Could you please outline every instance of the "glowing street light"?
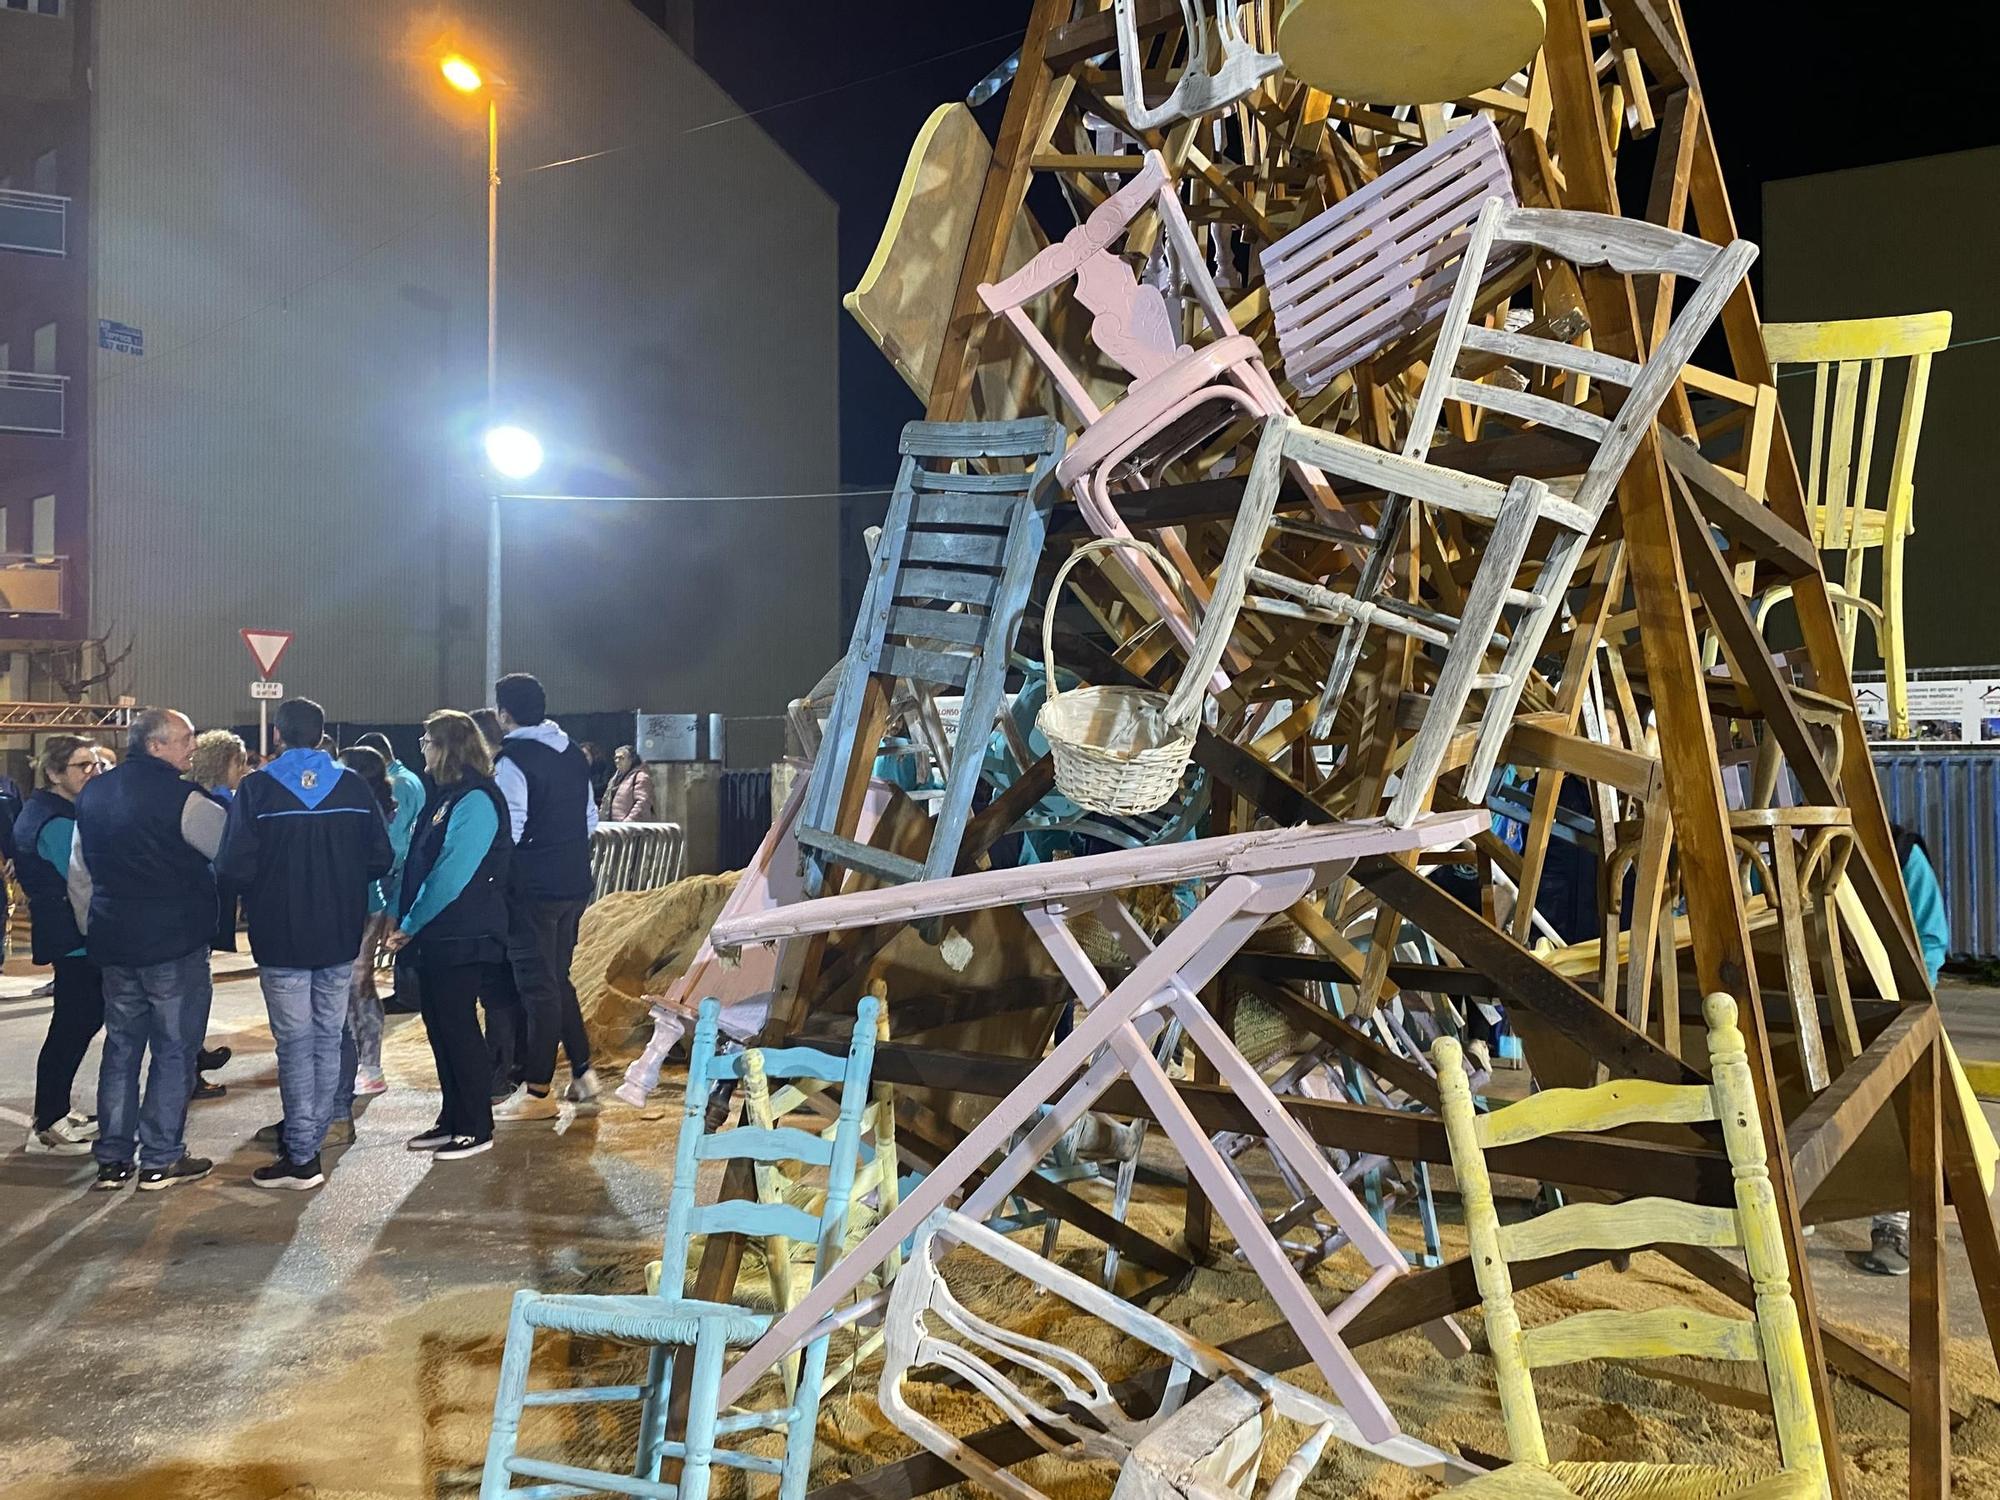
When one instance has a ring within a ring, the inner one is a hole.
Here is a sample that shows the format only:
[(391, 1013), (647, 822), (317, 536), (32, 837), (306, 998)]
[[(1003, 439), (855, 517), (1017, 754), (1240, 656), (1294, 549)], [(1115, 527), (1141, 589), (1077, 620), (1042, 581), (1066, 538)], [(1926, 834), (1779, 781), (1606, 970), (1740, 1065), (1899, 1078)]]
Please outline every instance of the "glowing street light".
[(454, 53), (443, 58), (440, 63), (440, 71), (448, 83), (460, 92), (469, 93), (478, 91), (483, 85), (483, 79), (476, 67), (465, 57)]
[(489, 429), (484, 436), (484, 447), (488, 463), (496, 473), (511, 480), (526, 480), (541, 468), (544, 458), (543, 446), (534, 434), (518, 426), (504, 425)]

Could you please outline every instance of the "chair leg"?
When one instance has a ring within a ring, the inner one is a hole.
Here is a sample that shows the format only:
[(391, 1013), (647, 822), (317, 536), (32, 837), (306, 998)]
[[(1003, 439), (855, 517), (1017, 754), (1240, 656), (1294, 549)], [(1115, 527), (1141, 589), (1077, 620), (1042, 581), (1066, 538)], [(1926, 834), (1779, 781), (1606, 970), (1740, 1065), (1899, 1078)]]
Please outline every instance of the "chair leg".
[(712, 1461), (720, 1402), (720, 1387), (726, 1346), (721, 1329), (705, 1321), (696, 1338), (689, 1386), (685, 1446), (679, 1500), (706, 1500), (712, 1475)]
[(480, 1500), (501, 1500), (510, 1490), (511, 1478), (505, 1463), (514, 1456), (526, 1393), (534, 1330), (526, 1321), (526, 1310), (540, 1295), (530, 1290), (517, 1291), (513, 1300), (495, 1400), (494, 1414), (479, 1493)]
[(649, 1351), (644, 1403), (642, 1407), (635, 1477), (657, 1482), (664, 1453), (671, 1396), (674, 1355), (670, 1346), (656, 1345)]
[[(1403, 769), (1401, 783), (1389, 809), (1388, 822), (1395, 827), (1409, 827), (1427, 804), (1437, 775), (1466, 706), (1535, 524), (1540, 486), (1532, 481), (1516, 481), (1504, 500), (1470, 590), (1453, 645), (1448, 652), (1422, 724)], [(1497, 743), (1485, 757), (1489, 775)]]

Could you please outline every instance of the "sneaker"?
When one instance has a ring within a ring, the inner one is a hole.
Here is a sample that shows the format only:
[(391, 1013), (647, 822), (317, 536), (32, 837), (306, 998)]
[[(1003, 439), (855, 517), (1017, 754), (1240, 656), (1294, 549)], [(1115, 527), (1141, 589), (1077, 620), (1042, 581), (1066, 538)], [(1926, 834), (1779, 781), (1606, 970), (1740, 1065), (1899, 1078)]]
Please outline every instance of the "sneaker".
[(521, 1084), (515, 1091), (493, 1107), (492, 1113), (495, 1122), (522, 1122), (557, 1118), (560, 1113), (560, 1106), (552, 1091), (538, 1095), (529, 1091), (527, 1085)]
[(357, 1097), (377, 1095), (386, 1092), (388, 1088), (383, 1072), (379, 1069), (372, 1070), (364, 1068), (357, 1071), (354, 1086), (354, 1092)]
[(98, 1117), (94, 1114), (89, 1114), (73, 1110), (66, 1117), (66, 1121), (74, 1133), (74, 1138), (82, 1140), (96, 1140), (100, 1133)]
[(142, 1192), (162, 1190), (186, 1183), (197, 1181), (207, 1176), (212, 1168), (212, 1162), (207, 1159), (186, 1155), (169, 1167), (144, 1169), (139, 1173), (138, 1190)]
[(193, 1101), (203, 1101), (217, 1099), (226, 1095), (228, 1086), (199, 1077), (191, 1096)]
[(315, 1156), (305, 1163), (294, 1163), (282, 1156), (270, 1163), (253, 1171), (251, 1180), (255, 1186), (268, 1189), (305, 1190), (320, 1186), (326, 1180), (319, 1156)]
[(203, 1073), (217, 1071), (227, 1064), (233, 1055), (232, 1047), (225, 1045), (217, 1048), (202, 1048), (198, 1050), (197, 1071)]
[(574, 1076), (565, 1090), (564, 1097), (572, 1102), (585, 1103), (595, 1100), (601, 1092), (601, 1085), (593, 1067), (587, 1067), (583, 1072)]
[(98, 1190), (114, 1191), (123, 1188), (135, 1175), (135, 1166), (129, 1162), (102, 1162), (98, 1164), (94, 1188)]
[(406, 1143), (406, 1149), (412, 1152), (432, 1152), (448, 1146), (457, 1138), (454, 1133), (439, 1126), (434, 1126), (429, 1130), (411, 1138)]
[(1872, 1248), (1858, 1260), (1859, 1267), (1870, 1274), (1899, 1277), (1910, 1274), (1910, 1261), (1908, 1231), (1904, 1228), (1877, 1223), (1872, 1230)]
[(433, 1155), (436, 1160), (458, 1160), (491, 1150), (492, 1142), (491, 1137), (481, 1138), (457, 1135), (450, 1138), (448, 1142), (434, 1150)]
[[(351, 1117), (337, 1117), (329, 1123), (324, 1140), (325, 1145), (352, 1145), (355, 1140), (355, 1124)], [(284, 1124), (283, 1120), (258, 1129), (253, 1138), (257, 1144), (282, 1146)]]
[(1483, 1040), (1473, 1040), (1467, 1044), (1465, 1051), (1473, 1072), (1492, 1073), (1492, 1062), (1489, 1044)]
[(27, 1134), (24, 1149), (29, 1154), (50, 1154), (68, 1156), (87, 1154), (93, 1149), (88, 1141), (73, 1139), (60, 1131), (65, 1121), (57, 1121), (53, 1126), (40, 1130), (31, 1129)]

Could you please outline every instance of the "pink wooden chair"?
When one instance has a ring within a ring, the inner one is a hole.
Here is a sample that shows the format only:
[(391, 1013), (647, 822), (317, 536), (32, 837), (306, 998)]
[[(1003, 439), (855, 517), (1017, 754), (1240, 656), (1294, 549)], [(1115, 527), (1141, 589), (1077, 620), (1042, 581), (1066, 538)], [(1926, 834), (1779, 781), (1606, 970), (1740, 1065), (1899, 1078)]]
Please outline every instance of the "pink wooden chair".
[[(1287, 378), (1303, 394), (1318, 392), (1343, 372), (1440, 318), (1458, 282), (1457, 267), (1485, 199), (1496, 196), (1510, 207), (1517, 202), (1505, 150), (1495, 126), (1482, 115), (1400, 159), (1382, 174), (1259, 253)], [(1518, 250), (1490, 257), (1480, 279), (1489, 282), (1521, 259)]]
[[(1345, 877), (1357, 858), (1456, 845), (1486, 828), (1488, 814), (1474, 809), (1426, 816), (1401, 829), (1380, 820), (1239, 834), (842, 894), (718, 922), (709, 936), (717, 951), (841, 929), (930, 920), (1002, 906), (1018, 906), (1086, 1010), (1074, 1029), (852, 1250), (727, 1373), (719, 1398), (726, 1407), (827, 1320), (850, 1322), (886, 1300), (886, 1294), (843, 1307), (872, 1269), (955, 1195), (965, 1193), (959, 1212), (977, 1223), (991, 1216), (1077, 1120), (1118, 1080), (1129, 1076), (1364, 1438), (1383, 1443), (1398, 1431), (1394, 1417), (1340, 1337), (1341, 1330), (1409, 1265), (1402, 1254), (1202, 1003), (1198, 994), (1270, 917)], [(1174, 1019), (1267, 1134), (1271, 1145), (1346, 1233), (1371, 1272), (1334, 1310), (1323, 1310), (1278, 1242), (1257, 1203), (1242, 1191), (1154, 1054), (1153, 1040)], [(1205, 899), (1155, 946), (1118, 898), (1139, 885), (1208, 881)], [(1133, 968), (1109, 991), (1068, 921), (1091, 910), (1133, 959)], [(1465, 1348), (1455, 1329), (1432, 1327), (1440, 1347)], [(967, 1192), (969, 1182), (997, 1152), (1006, 1158)]]
[[(1144, 168), (1065, 236), (1002, 282), (981, 284), (978, 295), (991, 311), (1005, 318), (1046, 371), (1083, 430), (1055, 471), (1098, 537), (1131, 538), (1112, 501), (1112, 484), (1146, 487), (1165, 465), (1198, 447), (1223, 426), (1242, 417), (1289, 416), (1290, 410), (1262, 362), (1256, 341), (1238, 332), (1200, 252), (1159, 152), (1148, 152)], [(1090, 341), (1133, 378), (1121, 398), (1105, 409), (1093, 402), (1085, 384), (1027, 313), (1024, 305), (1074, 279), (1074, 297), (1094, 314)], [(1148, 206), (1159, 213), (1171, 259), (1215, 336), (1199, 348), (1183, 341), (1166, 297), (1156, 285), (1142, 284), (1131, 266), (1110, 249)], [(1197, 626), (1167, 578), (1148, 560), (1128, 554), (1119, 559), (1184, 648), (1192, 648)], [(1163, 533), (1160, 544), (1199, 597), (1207, 595), (1202, 575), (1177, 538)], [(1331, 494), (1315, 470), (1298, 470), (1324, 508), (1332, 509)], [(1229, 675), (1219, 666), (1212, 681), (1215, 692), (1226, 689)]]

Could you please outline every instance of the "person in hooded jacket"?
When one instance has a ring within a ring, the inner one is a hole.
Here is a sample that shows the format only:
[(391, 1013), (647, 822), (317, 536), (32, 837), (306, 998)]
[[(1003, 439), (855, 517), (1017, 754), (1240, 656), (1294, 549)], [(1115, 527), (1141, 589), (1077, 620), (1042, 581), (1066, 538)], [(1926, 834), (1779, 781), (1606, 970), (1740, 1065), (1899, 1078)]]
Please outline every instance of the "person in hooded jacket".
[(104, 769), (90, 741), (60, 733), (47, 740), (39, 767), (42, 785), (33, 792), (13, 826), (16, 875), (26, 895), (30, 912), (33, 962), (54, 968), (53, 1012), (37, 1064), (35, 1100), (25, 1148), (30, 1153), (87, 1155), (98, 1133), (97, 1116), (72, 1109), (72, 1092), (77, 1071), (103, 1021), (102, 973), (89, 958), (69, 900), (67, 883), (78, 793)]
[(465, 713), (442, 709), (425, 721), (423, 743), (426, 768), (435, 790), (414, 830), (396, 903), (397, 922), (385, 945), (393, 954), (409, 949), (418, 966), (420, 1005), (442, 1089), (441, 1113), (432, 1128), (407, 1141), (407, 1149), (449, 1162), (490, 1150), (493, 1126), (489, 1057), (478, 1024), (477, 999), (506, 960), (508, 923), (506, 884), (513, 848), (505, 800), (492, 779), (489, 754), (475, 722)]

